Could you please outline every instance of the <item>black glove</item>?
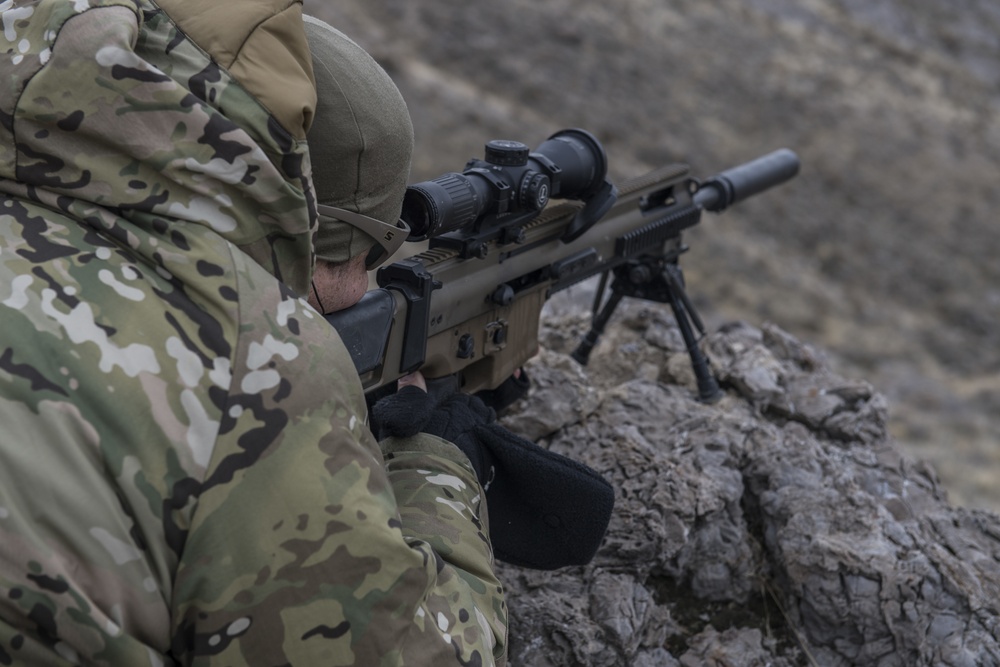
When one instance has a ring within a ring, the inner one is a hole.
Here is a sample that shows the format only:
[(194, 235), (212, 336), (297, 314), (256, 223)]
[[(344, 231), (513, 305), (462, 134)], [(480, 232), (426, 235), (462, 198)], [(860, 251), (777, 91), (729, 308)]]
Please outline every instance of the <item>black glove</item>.
[(458, 392), (442, 396), (411, 385), (402, 388), (394, 394), (377, 402), (372, 409), (372, 430), (379, 441), (391, 436), (410, 437), (422, 432), (440, 437), (458, 446), (470, 460), (481, 484), (486, 488), (491, 475), (492, 458), (487, 450), (480, 446), (475, 434), (476, 425), (494, 423), (497, 414), (475, 396)]
[(478, 391), (475, 395), (479, 398), (488, 406), (494, 409), (498, 415), (503, 414), (505, 410), (518, 400), (527, 396), (530, 386), (530, 379), (526, 371), (522, 367), (518, 373), (509, 377), (495, 389)]
[(437, 397), (409, 385), (393, 395), (379, 400), (372, 409), (372, 428), (379, 440), (391, 436), (408, 437), (420, 432), (433, 434), (455, 443), (469, 458), (484, 489), (489, 510), (490, 538), (497, 558), (511, 564), (545, 570), (588, 563), (597, 551), (608, 525), (614, 501), (613, 488), (597, 472), (582, 464), (544, 449), (495, 423), (495, 412), (475, 396), (457, 393)]
[(490, 535), (496, 557), (505, 562), (534, 569), (549, 570), (571, 565), (584, 565), (594, 557), (607, 529), (614, 503), (614, 491), (610, 484), (594, 470), (569, 458), (544, 449), (495, 423), (477, 426), (475, 430), (478, 443), (490, 454), (496, 472), (486, 493), (489, 511)]

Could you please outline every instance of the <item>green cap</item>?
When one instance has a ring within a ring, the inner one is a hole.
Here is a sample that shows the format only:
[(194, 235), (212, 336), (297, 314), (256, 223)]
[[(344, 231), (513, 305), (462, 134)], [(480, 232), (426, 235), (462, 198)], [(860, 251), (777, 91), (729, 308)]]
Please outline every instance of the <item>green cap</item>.
[[(413, 128), (404, 100), (388, 74), (367, 52), (342, 33), (314, 17), (305, 16), (305, 30), (312, 56), (318, 96), (315, 118), (307, 136), (318, 203), (360, 214), (394, 226), (399, 218), (408, 177), (413, 146)], [(339, 264), (368, 251), (377, 243), (371, 236), (344, 221), (321, 215), (313, 248), (318, 258)]]

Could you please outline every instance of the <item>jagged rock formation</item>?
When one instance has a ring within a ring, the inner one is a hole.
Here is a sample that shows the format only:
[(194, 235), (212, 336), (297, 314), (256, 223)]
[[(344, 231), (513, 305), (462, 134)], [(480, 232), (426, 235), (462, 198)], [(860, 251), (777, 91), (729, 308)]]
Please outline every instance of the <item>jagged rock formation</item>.
[(886, 433), (886, 401), (871, 385), (834, 375), (820, 352), (772, 325), (731, 324), (703, 341), (727, 395), (713, 406), (697, 402), (684, 347), (668, 310), (644, 303), (628, 305), (592, 359), (593, 369), (581, 369), (567, 354), (587, 324), (581, 311), (550, 309), (545, 318), (545, 351), (530, 365), (533, 393), (503, 418), (509, 427), (600, 470), (616, 486), (616, 510), (605, 542), (591, 566), (544, 573), (503, 566), (511, 611), (512, 664), (520, 666), (867, 665), (1000, 665), (1000, 516), (951, 507), (930, 466), (906, 457)]

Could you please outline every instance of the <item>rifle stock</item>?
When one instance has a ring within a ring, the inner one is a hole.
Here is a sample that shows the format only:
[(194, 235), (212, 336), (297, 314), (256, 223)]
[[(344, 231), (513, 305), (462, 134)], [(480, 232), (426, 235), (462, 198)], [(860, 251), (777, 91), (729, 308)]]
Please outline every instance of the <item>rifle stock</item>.
[[(615, 276), (619, 295), (667, 301), (661, 292), (666, 288), (671, 303), (689, 303), (675, 278), (657, 292), (657, 275), (666, 275), (684, 250), (680, 232), (699, 223), (703, 210), (715, 210), (720, 196), (707, 190), (733, 188), (724, 175), (736, 173), (741, 182), (751, 181), (754, 187), (739, 198), (745, 198), (795, 176), (799, 158), (785, 148), (715, 176), (703, 188), (684, 165), (670, 165), (621, 183), (613, 207), (581, 233), (578, 218), (586, 204), (575, 201), (552, 203), (520, 227), (524, 231), (512, 242), (491, 241), (473, 258), (449, 245), (437, 246), (431, 238), (431, 249), (378, 270), (378, 289), (372, 290), (355, 306), (325, 317), (340, 333), (353, 358), (366, 392), (372, 392), (417, 369), (430, 379), (458, 374), (465, 392), (496, 388), (538, 351), (539, 320), (544, 303), (553, 293), (598, 274)], [(597, 322), (601, 293), (595, 302), (595, 328), (591, 348), (615, 305), (609, 307), (602, 322)], [(577, 359), (585, 363), (589, 349)]]

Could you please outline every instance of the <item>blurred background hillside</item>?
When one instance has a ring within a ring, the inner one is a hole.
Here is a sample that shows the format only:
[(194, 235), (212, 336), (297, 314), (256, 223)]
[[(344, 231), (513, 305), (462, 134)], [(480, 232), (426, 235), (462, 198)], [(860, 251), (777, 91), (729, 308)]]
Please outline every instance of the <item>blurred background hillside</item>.
[(369, 51), (393, 77), (407, 101), (415, 125), (416, 147), (411, 182), (462, 169), (490, 138), (515, 139), (534, 146), (565, 126), (589, 129), (604, 143), (615, 181), (663, 164), (683, 161), (702, 177), (783, 146), (794, 149), (802, 158), (802, 172), (794, 181), (703, 223), (685, 236), (692, 249), (682, 262), (692, 297), (710, 328), (738, 318), (756, 325), (770, 321), (827, 352), (840, 375), (868, 380), (891, 399), (891, 431), (910, 453), (933, 464), (956, 504), (1000, 511), (1000, 223), (1000, 0), (720, 0), (716, 2), (633, 0), (566, 0), (457, 3), (428, 0), (367, 0), (361, 4), (306, 1), (306, 10), (342, 30)]

